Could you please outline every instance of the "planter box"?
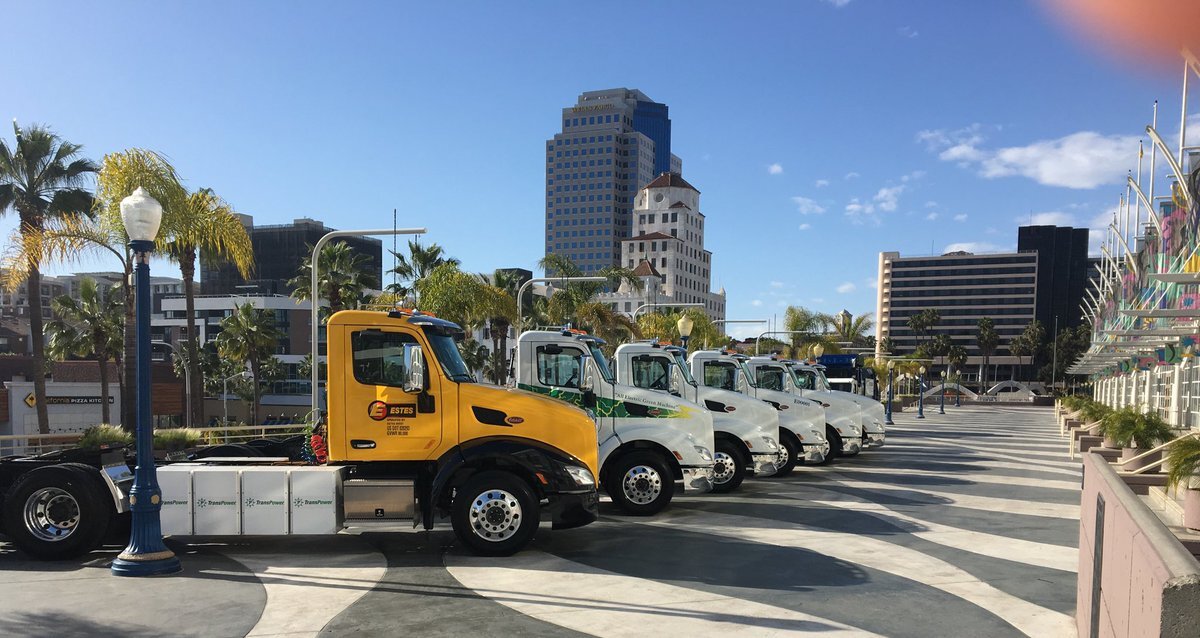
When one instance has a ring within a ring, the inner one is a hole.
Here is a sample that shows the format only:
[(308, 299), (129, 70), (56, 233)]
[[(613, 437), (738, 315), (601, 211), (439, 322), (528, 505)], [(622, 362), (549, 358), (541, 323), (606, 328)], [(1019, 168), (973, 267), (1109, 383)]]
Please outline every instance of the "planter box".
[[(1161, 451), (1132, 463), (1127, 463), (1120, 468), (1125, 471), (1131, 471), (1136, 470), (1161, 460)], [(1123, 448), (1121, 455), (1122, 461), (1135, 457), (1147, 451), (1147, 450), (1131, 448)]]

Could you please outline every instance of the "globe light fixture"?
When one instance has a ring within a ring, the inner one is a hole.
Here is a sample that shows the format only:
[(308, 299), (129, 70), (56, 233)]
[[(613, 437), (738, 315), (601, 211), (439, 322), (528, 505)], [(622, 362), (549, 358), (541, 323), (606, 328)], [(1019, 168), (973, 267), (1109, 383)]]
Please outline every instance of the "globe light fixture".
[(945, 406), (945, 387), (947, 375), (946, 371), (944, 369), (940, 374), (942, 382), (939, 394), (939, 414), (945, 414), (944, 408)]
[(682, 314), (676, 325), (683, 348), (686, 350), (694, 324), (693, 320), (687, 314)]
[(813, 348), (813, 352), (816, 360), (823, 356), (825, 349), (823, 345), (818, 343)]
[(157, 479), (153, 453), (153, 429), (151, 407), (151, 354), (150, 315), (151, 309), (149, 263), (162, 218), (163, 206), (139, 186), (133, 193), (120, 202), (121, 217), (130, 240), (129, 245), (134, 254), (135, 267), (136, 387), (136, 466), (129, 499), (132, 516), (129, 544), (111, 564), (112, 573), (121, 576), (149, 576), (175, 573), (181, 570), (180, 560), (163, 543), (160, 518), (162, 495)]
[(918, 379), (918, 419), (925, 419), (923, 408), (924, 400), (923, 392), (924, 390), (924, 380), (926, 371), (926, 367), (922, 365), (919, 369), (920, 375)]
[(895, 360), (890, 360), (887, 362), (888, 378), (888, 390), (885, 419), (885, 425), (894, 425), (893, 416), (894, 379)]

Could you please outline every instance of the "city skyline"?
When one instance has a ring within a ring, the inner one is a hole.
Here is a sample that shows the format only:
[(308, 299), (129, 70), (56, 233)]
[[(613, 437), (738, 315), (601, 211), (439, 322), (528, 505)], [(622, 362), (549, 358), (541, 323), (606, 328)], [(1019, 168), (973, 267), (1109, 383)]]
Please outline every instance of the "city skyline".
[[(13, 88), (6, 114), (25, 124), (43, 121), (94, 158), (135, 145), (168, 154), (191, 187), (211, 187), (263, 225), (310, 217), (337, 228), (388, 226), (395, 207), (401, 226), (421, 225), (470, 271), (534, 266), (543, 253), (545, 140), (561, 126), (561, 108), (583, 92), (610, 87), (636, 88), (670, 108), (672, 153), (684, 159), (687, 179), (705, 190), (708, 248), (714, 252), (713, 288), (727, 288), (729, 319), (766, 319), (793, 303), (826, 312), (874, 310), (876, 254), (894, 249), (906, 255), (1013, 249), (1018, 225), (1045, 223), (1101, 228), (1116, 202), (1127, 170), (1135, 169), (1139, 123), (1149, 122), (1152, 96), (1172, 104), (1178, 97), (1177, 69), (1145, 71), (1095, 54), (1032, 2), (999, 6), (855, 0), (835, 3), (816, 0), (731, 9), (719, 4), (612, 5), (615, 14), (672, 29), (616, 29), (595, 48), (582, 38), (604, 16), (571, 7), (553, 12), (561, 28), (545, 30), (542, 6), (328, 8), (315, 5), (96, 7), (80, 3), (57, 19), (66, 43), (47, 52), (46, 65), (71, 63), (72, 73), (92, 80), (87, 99), (60, 75), (38, 74), (9, 58), (0, 69)], [(14, 21), (38, 24), (40, 11), (33, 5), (14, 7)], [(668, 53), (663, 61), (633, 64), (640, 46)], [(48, 271), (113, 269), (101, 259)], [(1160, 130), (1178, 130), (1178, 112), (1160, 112)], [(672, 35), (706, 42), (706, 47), (671, 48)], [(33, 35), (16, 31), (11, 45), (32, 50)], [(0, 221), (5, 233), (16, 227), (11, 214)], [(733, 335), (757, 334), (757, 326), (743, 326)], [(455, 23), (455, 38), (434, 27)], [(171, 70), (200, 69), (186, 78)]]

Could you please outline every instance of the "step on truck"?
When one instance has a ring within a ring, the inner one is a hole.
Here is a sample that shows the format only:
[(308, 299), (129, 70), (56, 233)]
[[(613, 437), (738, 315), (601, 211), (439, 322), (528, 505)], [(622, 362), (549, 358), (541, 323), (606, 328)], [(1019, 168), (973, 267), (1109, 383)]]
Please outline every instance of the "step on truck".
[[(213, 536), (332, 534), (347, 529), (398, 531), (432, 527), (448, 520), (459, 540), (476, 554), (508, 555), (527, 545), (545, 519), (558, 529), (586, 525), (597, 518), (597, 443), (595, 425), (582, 409), (535, 394), (475, 383), (455, 346), (463, 331), (457, 325), (419, 312), (338, 311), (328, 321), (327, 464), (314, 466), (299, 461), (303, 437), (192, 449), (189, 461), (161, 464), (157, 472), (162, 492), (161, 518), (164, 535)], [(0, 461), (0, 509), (6, 534), (25, 552), (46, 559), (66, 558), (95, 549), (109, 528), (128, 516), (134, 454), (126, 448), (96, 453), (77, 449)]]
[(631, 515), (654, 515), (669, 504), (679, 484), (684, 492), (707, 492), (712, 490), (714, 477), (714, 435), (712, 415), (707, 409), (671, 395), (625, 385), (618, 383), (601, 348), (605, 341), (579, 330), (565, 329), (525, 331), (519, 336), (515, 361), (517, 387), (561, 400), (588, 410), (595, 420), (599, 449), (599, 483), (620, 510)]
[(825, 411), (822, 404), (784, 392), (757, 387), (746, 364), (747, 356), (720, 350), (701, 350), (693, 353), (689, 359), (692, 374), (703, 387), (738, 393), (773, 409), (779, 424), (779, 452), (774, 476), (781, 477), (791, 473), (797, 464), (823, 464), (830, 458), (830, 446), (825, 434)]
[(788, 360), (783, 362), (792, 369), (798, 382), (802, 385), (806, 396), (814, 396), (819, 399), (825, 396), (835, 396), (857, 404), (861, 411), (860, 415), (863, 429), (863, 448), (868, 449), (882, 447), (886, 441), (885, 408), (881, 402), (860, 394), (833, 389), (829, 380), (826, 376), (824, 366)]
[(863, 439), (861, 409), (856, 403), (829, 393), (808, 391), (803, 388), (794, 371), (776, 356), (754, 356), (747, 360), (748, 371), (757, 387), (786, 393), (820, 403), (825, 407), (825, 435), (829, 442), (831, 456), (855, 456), (861, 452)]
[(766, 477), (776, 473), (779, 456), (779, 418), (776, 410), (765, 403), (737, 393), (698, 385), (686, 360), (686, 350), (678, 346), (648, 340), (623, 344), (616, 349), (614, 356), (615, 372), (618, 383), (669, 394), (706, 408), (713, 414), (714, 439), (714, 492), (727, 492), (737, 489), (747, 476)]

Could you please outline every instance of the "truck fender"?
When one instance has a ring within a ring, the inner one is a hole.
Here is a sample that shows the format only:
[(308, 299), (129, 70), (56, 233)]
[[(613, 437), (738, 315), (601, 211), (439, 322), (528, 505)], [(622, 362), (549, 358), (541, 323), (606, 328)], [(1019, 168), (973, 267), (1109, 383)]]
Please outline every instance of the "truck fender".
[[(618, 425), (619, 437), (611, 437), (601, 449), (601, 470), (603, 474), (609, 461), (625, 449), (636, 446), (641, 442), (647, 442), (660, 449), (665, 451), (673, 472), (679, 471), (676, 480), (682, 479), (681, 465), (693, 466), (711, 465), (711, 460), (705, 462), (695, 450), (696, 446), (705, 444), (696, 440), (692, 435), (654, 423), (655, 424), (636, 424)], [(683, 457), (683, 462), (679, 461), (672, 452), (677, 452)]]
[(426, 529), (432, 528), (434, 508), (447, 496), (456, 483), (454, 479), (462, 472), (469, 474), (477, 470), (500, 469), (512, 472), (526, 480), (540, 499), (546, 493), (578, 491), (580, 489), (561, 465), (572, 465), (587, 467), (586, 463), (552, 446), (536, 440), (509, 436), (495, 436), (476, 439), (461, 444), (443, 454), (437, 461), (437, 470), (432, 480), (428, 498), (421, 507)]

